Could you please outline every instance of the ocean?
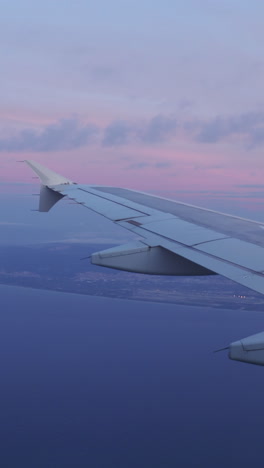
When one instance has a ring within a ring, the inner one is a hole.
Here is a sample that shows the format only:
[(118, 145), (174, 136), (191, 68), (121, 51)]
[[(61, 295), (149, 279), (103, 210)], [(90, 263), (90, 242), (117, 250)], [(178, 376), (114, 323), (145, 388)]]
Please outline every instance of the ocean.
[(214, 354), (214, 350), (240, 338), (262, 331), (264, 327), (264, 316), (261, 312), (193, 307), (171, 304), (141, 302), (44, 291), (0, 285), (0, 465), (4, 468), (57, 468), (61, 467), (92, 468), (190, 468), (263, 467), (264, 368), (230, 361), (225, 352)]

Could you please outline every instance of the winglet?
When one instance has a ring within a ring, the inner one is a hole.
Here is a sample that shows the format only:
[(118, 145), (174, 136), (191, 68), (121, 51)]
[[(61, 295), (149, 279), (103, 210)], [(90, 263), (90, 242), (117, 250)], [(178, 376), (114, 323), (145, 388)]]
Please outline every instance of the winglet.
[(32, 170), (37, 174), (41, 181), (44, 186), (50, 186), (66, 184), (73, 184), (73, 182), (58, 174), (48, 169), (36, 162), (28, 160), (25, 161)]
[(68, 184), (67, 185), (73, 184), (73, 182), (58, 174), (48, 169), (36, 162), (32, 161), (26, 160), (27, 165), (35, 172), (40, 179), (42, 184), (40, 191), (39, 210), (37, 211), (44, 212), (48, 212), (60, 199), (65, 196), (56, 190), (55, 186)]

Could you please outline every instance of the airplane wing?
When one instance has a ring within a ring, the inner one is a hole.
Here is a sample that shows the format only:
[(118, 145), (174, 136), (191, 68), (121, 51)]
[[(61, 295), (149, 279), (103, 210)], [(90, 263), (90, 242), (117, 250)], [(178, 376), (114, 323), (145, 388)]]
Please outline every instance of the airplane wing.
[[(42, 183), (40, 195), (39, 211), (49, 211), (56, 202), (66, 197), (103, 216), (116, 224), (137, 234), (143, 240), (94, 253), (91, 258), (92, 264), (123, 270), (141, 273), (164, 275), (198, 275), (219, 274), (260, 293), (264, 294), (264, 224), (170, 200), (141, 192), (120, 188), (77, 184), (32, 161), (25, 161), (39, 177)], [(242, 340), (230, 345), (229, 356), (233, 359), (264, 365), (264, 333), (247, 338), (247, 348)], [(250, 338), (254, 339), (252, 347)]]

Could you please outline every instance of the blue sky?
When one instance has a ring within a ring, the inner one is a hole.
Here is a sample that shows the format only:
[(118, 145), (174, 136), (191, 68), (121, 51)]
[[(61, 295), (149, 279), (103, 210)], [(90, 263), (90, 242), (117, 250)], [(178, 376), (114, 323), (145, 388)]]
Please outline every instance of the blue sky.
[(34, 159), (73, 179), (88, 183), (126, 186), (142, 190), (168, 192), (172, 196), (186, 190), (197, 191), (196, 202), (202, 202), (201, 190), (218, 191), (248, 198), (246, 185), (250, 185), (253, 191), (263, 182), (264, 118), (263, 84), (264, 80), (263, 42), (264, 34), (262, 22), (264, 7), (261, 2), (189, 0), (184, 2), (136, 0), (40, 2), (13, 0), (2, 4), (0, 27), (2, 85), (0, 91), (1, 106), (0, 115), (0, 181), (18, 181), (31, 182), (28, 170), (14, 164), (17, 159)]

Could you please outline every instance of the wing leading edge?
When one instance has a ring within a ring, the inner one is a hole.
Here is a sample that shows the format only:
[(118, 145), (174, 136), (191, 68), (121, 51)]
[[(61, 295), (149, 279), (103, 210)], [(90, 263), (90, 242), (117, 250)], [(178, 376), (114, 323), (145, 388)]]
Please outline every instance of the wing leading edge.
[[(143, 239), (138, 242), (92, 254), (91, 262), (95, 264), (112, 268), (143, 273), (165, 275), (194, 275), (219, 274), (264, 295), (264, 224), (223, 214), (131, 190), (77, 184), (32, 161), (25, 161), (39, 177), (42, 183), (39, 210), (47, 211), (62, 198), (66, 197), (103, 216), (118, 225), (133, 232)], [(236, 353), (230, 351), (230, 358), (250, 362), (250, 351), (246, 351), (247, 359), (245, 359), (245, 350), (236, 345)], [(264, 350), (263, 357), (258, 364), (264, 364)], [(264, 333), (263, 335), (263, 351), (264, 349)]]

